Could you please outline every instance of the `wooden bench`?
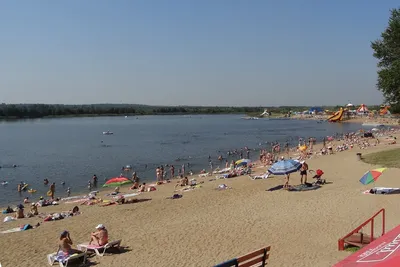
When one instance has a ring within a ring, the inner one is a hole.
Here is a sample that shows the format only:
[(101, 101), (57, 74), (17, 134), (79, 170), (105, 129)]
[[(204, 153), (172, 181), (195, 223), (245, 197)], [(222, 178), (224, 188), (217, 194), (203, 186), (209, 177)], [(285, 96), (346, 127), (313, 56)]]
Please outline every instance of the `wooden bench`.
[(268, 247), (257, 250), (248, 254), (242, 256), (222, 263), (214, 266), (215, 267), (263, 267), (267, 265), (267, 261), (269, 258), (270, 245)]

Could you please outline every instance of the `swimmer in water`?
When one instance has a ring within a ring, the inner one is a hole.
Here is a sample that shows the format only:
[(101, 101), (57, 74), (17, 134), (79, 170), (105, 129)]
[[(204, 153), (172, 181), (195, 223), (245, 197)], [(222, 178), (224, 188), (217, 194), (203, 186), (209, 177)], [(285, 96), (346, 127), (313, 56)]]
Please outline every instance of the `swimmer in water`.
[(63, 181), (62, 180), (61, 185), (65, 185), (65, 181)]
[(18, 166), (15, 164), (14, 163), (13, 168), (16, 168)]
[(44, 185), (46, 185), (50, 182), (49, 181), (46, 177), (43, 182), (44, 182)]

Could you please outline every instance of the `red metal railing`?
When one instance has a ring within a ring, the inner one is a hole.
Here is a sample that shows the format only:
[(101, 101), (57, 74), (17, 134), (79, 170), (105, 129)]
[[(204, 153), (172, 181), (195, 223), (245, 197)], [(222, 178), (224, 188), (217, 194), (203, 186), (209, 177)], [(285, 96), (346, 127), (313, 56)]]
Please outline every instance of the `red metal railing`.
[(374, 239), (374, 220), (378, 215), (382, 213), (382, 231), (381, 236), (385, 234), (385, 209), (383, 208), (380, 210), (367, 220), (363, 223), (338, 241), (338, 247), (339, 251), (345, 250), (344, 249), (345, 243), (345, 239), (351, 236), (356, 233), (357, 233), (365, 226), (369, 223), (371, 222), (371, 228), (370, 241), (372, 242)]

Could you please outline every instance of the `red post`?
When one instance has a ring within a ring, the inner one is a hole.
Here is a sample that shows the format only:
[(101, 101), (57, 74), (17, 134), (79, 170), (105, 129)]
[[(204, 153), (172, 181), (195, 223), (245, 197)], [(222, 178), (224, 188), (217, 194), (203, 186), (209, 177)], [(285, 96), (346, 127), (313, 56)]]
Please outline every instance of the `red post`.
[(383, 210), (382, 213), (383, 219), (382, 234), (383, 236), (385, 233), (385, 209), (381, 209)]
[(374, 239), (374, 218), (372, 218), (371, 223), (371, 232), (370, 241), (371, 243)]
[(344, 249), (344, 239), (339, 239), (338, 244), (338, 249), (339, 251), (343, 251)]

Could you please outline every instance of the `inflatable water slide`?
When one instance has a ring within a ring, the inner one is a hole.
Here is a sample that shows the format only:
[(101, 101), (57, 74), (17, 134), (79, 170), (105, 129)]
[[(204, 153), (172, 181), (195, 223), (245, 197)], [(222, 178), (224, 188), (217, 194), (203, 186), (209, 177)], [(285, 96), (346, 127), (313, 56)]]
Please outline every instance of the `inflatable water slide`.
[(344, 110), (342, 107), (340, 110), (336, 112), (331, 116), (328, 119), (329, 122), (335, 122), (342, 121), (343, 119)]

